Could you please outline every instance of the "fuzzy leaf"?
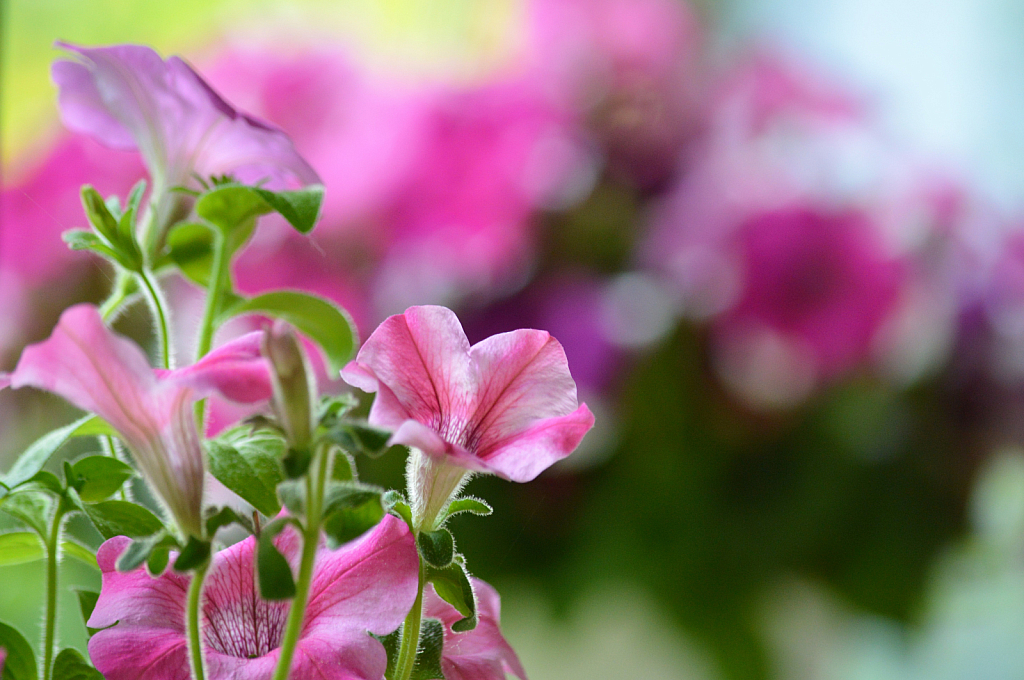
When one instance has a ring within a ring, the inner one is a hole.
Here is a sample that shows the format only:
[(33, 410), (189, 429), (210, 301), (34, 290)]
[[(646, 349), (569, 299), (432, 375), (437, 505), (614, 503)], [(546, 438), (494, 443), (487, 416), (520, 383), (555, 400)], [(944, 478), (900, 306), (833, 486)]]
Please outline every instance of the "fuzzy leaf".
[(80, 652), (72, 648), (66, 648), (57, 655), (53, 663), (52, 680), (104, 680), (104, 676), (87, 662)]
[(275, 516), (280, 510), (280, 504), (275, 493), (275, 487), (282, 477), (277, 456), (280, 454), (259, 446), (250, 446), (241, 450), (221, 440), (212, 440), (207, 443), (208, 458), (211, 472), (215, 478), (266, 516)]
[(43, 558), (45, 554), (43, 543), (37, 534), (30, 532), (9, 532), (0, 534), (0, 566), (4, 566), (32, 562)]
[(455, 554), (453, 537), (447, 529), (442, 528), (435, 531), (423, 531), (418, 534), (416, 540), (419, 551), (426, 563), (435, 568), (442, 569), (452, 564)]
[(451, 564), (443, 569), (439, 569), (426, 565), (425, 572), (427, 580), (433, 584), (438, 596), (456, 608), (464, 618), (451, 627), (457, 632), (463, 632), (474, 629), (476, 622), (476, 606), (475, 597), (469, 577), (464, 565), (464, 560), (458, 555)]
[(111, 456), (93, 455), (77, 461), (70, 467), (74, 477), (67, 480), (75, 488), (83, 502), (96, 502), (104, 500), (119, 490), (124, 482), (134, 475), (134, 468)]
[(162, 523), (150, 510), (131, 502), (116, 500), (110, 500), (97, 503), (81, 503), (80, 508), (89, 518), (99, 533), (106, 539), (121, 535), (132, 537), (147, 537), (165, 528)]
[(112, 435), (116, 433), (106, 422), (95, 416), (89, 415), (70, 424), (47, 433), (30, 445), (0, 481), (10, 489), (27, 481), (40, 471), (52, 455), (64, 445), (71, 437), (98, 435)]
[(287, 561), (274, 545), (273, 540), (289, 523), (285, 520), (276, 520), (266, 526), (257, 539), (256, 562), (256, 570), (261, 596), (267, 600), (280, 600), (291, 599), (295, 594), (295, 585), (292, 573)]
[(0, 646), (6, 650), (6, 657), (3, 667), (2, 680), (37, 680), (37, 669), (36, 662), (32, 648), (24, 637), (18, 630), (7, 624), (0, 623)]

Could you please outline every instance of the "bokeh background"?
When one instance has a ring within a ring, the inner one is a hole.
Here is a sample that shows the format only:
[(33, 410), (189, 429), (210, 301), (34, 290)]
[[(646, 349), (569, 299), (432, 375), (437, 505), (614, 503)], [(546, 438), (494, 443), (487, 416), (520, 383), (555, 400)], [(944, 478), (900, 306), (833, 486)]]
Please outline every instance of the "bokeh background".
[[(325, 218), (308, 242), (268, 219), (234, 272), (241, 290), (294, 285), (331, 297), (351, 309), (365, 337), (385, 315), (425, 302), (456, 308), (472, 340), (526, 325), (550, 330), (564, 344), (582, 395), (599, 419), (579, 452), (527, 485), (480, 477), (468, 489), (494, 504), (495, 516), (453, 520), (471, 569), (503, 593), (505, 631), (533, 679), (918, 680), (1024, 678), (1024, 125), (1024, 8), (1007, 0), (449, 0), (246, 1), (238, 0), (4, 0), (0, 33), (0, 369), (12, 368), (24, 344), (46, 337), (63, 307), (102, 298), (111, 277), (97, 262), (64, 248), (59, 233), (84, 224), (76, 193), (83, 182), (122, 196), (144, 171), (138, 158), (71, 135), (60, 126), (49, 71), (55, 39), (91, 44), (135, 42), (185, 56), (232, 102), (283, 127), (326, 181)], [(0, 470), (34, 437), (74, 416), (70, 408), (40, 394), (0, 392)], [(0, 617), (38, 638), (42, 566), (32, 563), (0, 567)], [(62, 641), (85, 647), (72, 587), (99, 585), (95, 571), (70, 560), (63, 565)], [(168, 280), (184, 349), (190, 342), (196, 297), (184, 282)], [(402, 455), (361, 462), (364, 478), (399, 486)], [(147, 319), (141, 310), (118, 327), (147, 343)], [(96, 545), (88, 526), (73, 524), (69, 531)]]

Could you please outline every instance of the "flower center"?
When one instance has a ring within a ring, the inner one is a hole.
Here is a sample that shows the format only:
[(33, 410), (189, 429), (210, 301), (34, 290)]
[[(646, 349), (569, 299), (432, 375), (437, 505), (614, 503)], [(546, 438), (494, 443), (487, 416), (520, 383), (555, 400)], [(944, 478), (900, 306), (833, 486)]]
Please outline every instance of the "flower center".
[(264, 656), (280, 646), (288, 612), (287, 602), (269, 602), (259, 598), (253, 586), (252, 592), (240, 597), (235, 592), (231, 598), (222, 597), (228, 593), (208, 592), (218, 590), (215, 584), (209, 584), (206, 595), (207, 601), (204, 607), (205, 623), (203, 630), (205, 641), (209, 648), (230, 656), (249, 659)]
[(439, 434), (443, 440), (461, 447), (469, 451), (474, 451), (479, 442), (480, 437), (474, 424), (463, 418), (444, 413), (434, 415), (428, 426)]

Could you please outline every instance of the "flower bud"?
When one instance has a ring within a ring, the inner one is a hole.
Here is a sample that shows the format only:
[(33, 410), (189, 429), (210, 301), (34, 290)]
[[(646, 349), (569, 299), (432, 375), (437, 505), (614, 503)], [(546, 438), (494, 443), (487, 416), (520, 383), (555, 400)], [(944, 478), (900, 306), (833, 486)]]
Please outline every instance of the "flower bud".
[(278, 321), (264, 335), (262, 352), (272, 365), (271, 378), (273, 389), (273, 407), (285, 431), (289, 445), (295, 449), (306, 450), (310, 444), (314, 425), (313, 407), (316, 402), (316, 380), (310, 369), (305, 353), (294, 332), (288, 324)]

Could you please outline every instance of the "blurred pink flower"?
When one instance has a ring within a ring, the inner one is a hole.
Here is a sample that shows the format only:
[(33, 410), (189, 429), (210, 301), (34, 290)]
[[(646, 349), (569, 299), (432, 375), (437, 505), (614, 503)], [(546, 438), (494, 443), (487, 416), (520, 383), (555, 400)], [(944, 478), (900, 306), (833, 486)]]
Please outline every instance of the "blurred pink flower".
[(472, 580), (477, 603), (477, 625), (473, 630), (462, 633), (452, 632), (451, 625), (463, 618), (457, 610), (438, 596), (431, 584), (424, 592), (424, 617), (439, 619), (444, 626), (444, 644), (442, 653), (441, 666), (446, 680), (505, 680), (507, 672), (521, 679), (526, 680), (526, 674), (515, 652), (504, 638), (500, 629), (500, 597), (493, 587), (477, 578)]
[(740, 227), (741, 249), (744, 278), (737, 304), (715, 323), (716, 332), (726, 334), (736, 327), (763, 326), (784, 337), (796, 338), (810, 350), (817, 375), (828, 377), (849, 370), (867, 355), (875, 335), (896, 304), (904, 276), (900, 262), (890, 257), (866, 214), (858, 212), (830, 213), (808, 206), (798, 206), (753, 215), (748, 223)]
[(393, 430), (392, 442), (414, 447), (445, 465), (494, 474), (518, 482), (530, 481), (556, 461), (572, 453), (595, 421), (586, 404), (578, 405), (576, 389), (560, 344), (545, 331), (523, 329), (493, 336), (471, 347), (454, 312), (439, 306), (414, 307), (383, 322), (366, 341), (356, 357), (341, 373), (345, 381), (368, 392), (377, 392), (369, 418), (372, 424)]
[[(285, 268), (321, 270), (326, 279), (360, 268), (368, 279), (377, 311), (381, 315), (416, 303), (452, 301), (470, 294), (491, 294), (517, 280), (530, 265), (535, 243), (533, 216), (538, 209), (561, 200), (590, 165), (571, 115), (554, 103), (539, 80), (517, 69), (480, 85), (460, 86), (432, 83), (415, 87), (360, 72), (342, 53), (324, 50), (295, 57), (278, 56), (267, 50), (225, 55), (210, 68), (213, 80), (236, 99), (286, 129), (323, 175), (327, 197), (316, 243), (336, 265), (335, 271), (318, 266), (315, 252), (283, 260)], [(258, 234), (251, 251), (267, 250), (265, 255), (247, 254), (252, 260), (266, 261), (288, 239), (280, 229), (276, 235)], [(377, 265), (367, 269), (367, 258)]]
[[(360, 539), (333, 551), (322, 546), (317, 553), (308, 607), (290, 675), (297, 680), (380, 680), (388, 660), (383, 646), (367, 633), (386, 635), (401, 625), (416, 596), (419, 562), (412, 534), (403, 521), (387, 515), (378, 526)], [(191, 576), (171, 571), (152, 579), (143, 567), (123, 574), (115, 569), (116, 561), (131, 541), (118, 536), (102, 544), (97, 556), (103, 575), (102, 591), (87, 625), (103, 629), (89, 640), (89, 652), (95, 666), (110, 680), (188, 680), (189, 668), (185, 619), (186, 595)], [(204, 644), (208, 677), (212, 680), (269, 680), (274, 673), (290, 604), (285, 601), (265, 601), (259, 596), (254, 577), (255, 538), (250, 537), (216, 554), (203, 590)], [(303, 547), (297, 534), (289, 527), (275, 542), (294, 568)]]
[(553, 92), (558, 93), (566, 107), (582, 114), (606, 150), (613, 172), (626, 175), (644, 188), (651, 188), (668, 178), (674, 170), (678, 153), (701, 126), (702, 72), (700, 60), (703, 38), (699, 18), (688, 3), (677, 0), (533, 0), (528, 3), (530, 42), (528, 59)]
[(143, 352), (135, 343), (108, 330), (95, 307), (79, 304), (65, 311), (49, 339), (26, 348), (9, 380), (12, 388), (31, 386), (58, 394), (77, 406), (100, 416), (116, 429), (130, 449), (143, 474), (185, 532), (201, 536), (201, 523), (204, 464), (202, 451), (191, 406), (195, 400), (214, 393), (237, 402), (251, 403), (268, 399), (271, 393), (267, 363), (259, 351), (261, 332), (250, 333), (216, 349), (195, 365), (171, 371), (152, 370)]

